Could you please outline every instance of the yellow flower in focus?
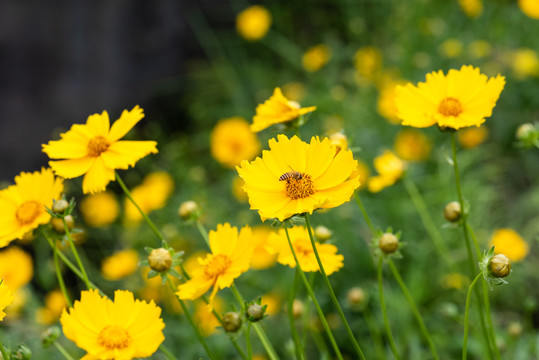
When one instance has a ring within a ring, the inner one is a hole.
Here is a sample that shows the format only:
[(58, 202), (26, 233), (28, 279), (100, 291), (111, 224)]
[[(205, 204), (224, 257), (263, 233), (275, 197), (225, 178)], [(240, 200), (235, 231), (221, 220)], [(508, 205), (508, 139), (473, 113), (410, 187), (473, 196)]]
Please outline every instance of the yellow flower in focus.
[[(310, 239), (307, 228), (300, 226), (296, 226), (288, 230), (291, 242), (301, 267), (304, 272), (312, 272), (319, 271), (319, 267)], [(269, 250), (278, 254), (277, 261), (281, 264), (286, 265), (295, 269), (296, 263), (289, 245), (286, 233), (284, 229), (280, 229), (278, 233), (274, 232), (270, 234), (268, 245)], [(338, 249), (334, 244), (326, 244), (315, 243), (315, 245), (325, 271), (327, 275), (331, 275), (343, 267), (343, 256), (337, 253)]]
[(86, 124), (75, 124), (65, 133), (61, 134), (61, 139), (57, 141), (51, 141), (47, 144), (42, 145), (43, 151), (52, 159), (66, 159), (62, 160), (50, 161), (49, 165), (57, 175), (66, 178), (74, 178), (84, 175), (82, 187), (84, 194), (104, 191), (108, 183), (115, 178), (115, 169), (126, 169), (130, 166), (134, 166), (137, 161), (149, 154), (158, 152), (155, 141), (120, 141), (144, 116), (142, 109), (136, 106), (130, 111), (124, 110), (119, 119), (110, 126), (109, 115), (105, 110), (102, 114), (96, 114), (89, 116)]
[(198, 259), (199, 267), (190, 273), (191, 279), (183, 284), (179, 285), (176, 294), (180, 299), (188, 299), (192, 300), (197, 299), (213, 287), (210, 297), (210, 305), (218, 290), (230, 287), (235, 279), (248, 270), (252, 257), (254, 248), (254, 244), (252, 240), (252, 230), (247, 226), (242, 228), (239, 233), (237, 227), (232, 227), (227, 223), (217, 225), (217, 230), (213, 230), (209, 232), (209, 245), (212, 252), (205, 257)]
[(499, 74), (496, 78), (490, 78), (480, 73), (479, 69), (471, 66), (462, 66), (460, 70), (451, 69), (446, 76), (441, 70), (426, 75), (426, 82), (418, 83), (417, 87), (409, 83), (405, 86), (397, 86), (395, 101), (397, 112), (397, 116), (402, 120), (402, 124), (417, 127), (426, 127), (437, 124), (440, 128), (446, 127), (456, 129), (472, 126), (479, 126), (490, 116), (498, 98), (505, 84), (505, 78)]
[(309, 72), (314, 72), (318, 71), (327, 64), (331, 57), (331, 50), (328, 45), (322, 44), (318, 44), (308, 49), (304, 54), (302, 58), (302, 64), (303, 68)]
[(65, 336), (88, 353), (83, 359), (97, 359), (130, 360), (134, 358), (145, 358), (151, 356), (165, 339), (162, 331), (165, 325), (160, 317), (161, 309), (152, 302), (148, 303), (134, 299), (132, 292), (119, 290), (115, 291), (114, 301), (100, 296), (97, 290), (81, 291), (81, 299), (75, 302), (72, 308), (63, 311), (60, 321), (62, 325)]
[(17, 247), (12, 246), (0, 252), (0, 279), (3, 279), (7, 286), (15, 293), (20, 288), (26, 285), (33, 278), (33, 262), (31, 256), (21, 249)]
[(295, 214), (310, 213), (319, 208), (327, 209), (336, 207), (348, 201), (360, 183), (358, 175), (355, 171), (358, 163), (353, 158), (351, 150), (342, 150), (337, 153), (336, 149), (328, 138), (321, 140), (317, 137), (312, 138), (310, 144), (303, 142), (296, 136), (289, 139), (284, 135), (278, 135), (277, 140), (273, 139), (269, 141), (270, 150), (263, 151), (262, 158), (258, 158), (251, 162), (243, 161), (241, 167), (237, 167), (238, 172), (245, 182), (244, 190), (248, 193), (251, 209), (257, 210), (262, 219), (277, 218), (282, 221)]
[(102, 274), (105, 279), (115, 281), (113, 280), (118, 280), (132, 274), (137, 270), (139, 261), (139, 257), (137, 252), (132, 249), (128, 249), (117, 252), (110, 256), (105, 258), (102, 262), (101, 269)]
[(243, 190), (243, 185), (244, 187), (245, 183), (242, 178), (238, 176), (238, 177), (234, 178), (233, 182), (232, 183), (232, 192), (237, 201), (241, 203), (245, 203), (249, 200), (248, 199), (247, 193)]
[(13, 240), (22, 238), (28, 233), (38, 227), (39, 225), (46, 224), (50, 221), (51, 217), (46, 211), (45, 207), (52, 208), (53, 200), (59, 200), (63, 189), (63, 180), (54, 177), (52, 170), (43, 168), (40, 172), (27, 173), (23, 172), (19, 175), (15, 177), (15, 185), (12, 185), (5, 189), (0, 191), (0, 247), (5, 247)]
[(394, 147), (397, 156), (401, 159), (408, 161), (419, 161), (426, 160), (430, 154), (431, 144), (427, 137), (420, 131), (415, 129), (404, 129), (399, 132), (395, 140)]
[(10, 305), (13, 302), (14, 298), (13, 294), (5, 283), (0, 278), (0, 321), (2, 321), (6, 315), (4, 311), (6, 307)]
[(276, 256), (274, 253), (268, 252), (267, 247), (268, 240), (271, 230), (264, 226), (259, 226), (252, 229), (252, 240), (254, 243), (254, 248), (252, 260), (250, 265), (252, 269), (259, 270), (266, 269), (272, 266), (276, 263)]
[(63, 294), (60, 290), (53, 290), (46, 295), (45, 300), (45, 306), (39, 309), (36, 314), (37, 319), (38, 323), (45, 325), (49, 325), (55, 323), (60, 317), (63, 311), (68, 305), (65, 298)]
[(535, 77), (539, 75), (539, 59), (536, 52), (531, 49), (520, 49), (515, 51), (514, 51), (511, 57), (511, 65), (514, 73), (517, 78), (522, 79), (529, 77)]
[(218, 162), (227, 167), (232, 168), (240, 164), (242, 160), (252, 160), (260, 151), (261, 146), (255, 134), (250, 129), (249, 123), (241, 117), (234, 117), (220, 120), (211, 133), (210, 144), (211, 154)]
[[(163, 208), (174, 189), (174, 180), (167, 172), (155, 172), (150, 174), (149, 174), (143, 179), (142, 184), (134, 188), (131, 192), (132, 197), (145, 214), (148, 214), (152, 211)], [(132, 223), (142, 220), (142, 216), (138, 210), (127, 197), (125, 200), (125, 216), (127, 221)]]
[(458, 0), (459, 4), (461, 8), (466, 15), (471, 18), (476, 18), (480, 16), (482, 14), (483, 8), (482, 0)]
[(377, 109), (378, 113), (391, 123), (394, 124), (398, 124), (401, 122), (397, 116), (397, 112), (395, 104), (396, 86), (404, 83), (401, 81), (396, 81), (394, 82), (389, 82), (382, 87), (379, 94), (377, 104)]
[(374, 167), (380, 175), (370, 177), (368, 183), (368, 190), (375, 193), (380, 191), (385, 188), (391, 186), (402, 177), (406, 166), (406, 164), (392, 152), (390, 150), (386, 150), (383, 154), (375, 158), (374, 163)]
[(110, 192), (106, 191), (101, 193), (89, 195), (83, 198), (80, 203), (79, 209), (84, 220), (87, 224), (93, 227), (103, 227), (112, 224), (118, 216), (120, 211), (118, 202), (115, 195)]
[(457, 134), (457, 138), (459, 142), (463, 148), (472, 148), (477, 146), (481, 144), (488, 138), (489, 132), (487, 127), (480, 127), (478, 128), (468, 128), (460, 130)]
[(536, 1), (538, 0), (518, 0), (518, 5), (522, 12), (527, 16), (534, 19), (539, 19), (539, 2)]
[(489, 242), (489, 248), (494, 245), (495, 249), (495, 254), (504, 254), (513, 262), (518, 262), (524, 259), (529, 254), (529, 245), (514, 229), (507, 228), (496, 229)]
[(240, 36), (249, 41), (254, 41), (259, 40), (265, 36), (269, 30), (272, 21), (272, 17), (269, 11), (264, 7), (260, 5), (254, 5), (247, 8), (238, 14), (236, 18), (236, 30)]
[(355, 67), (361, 79), (365, 79), (371, 82), (374, 81), (379, 74), (382, 68), (382, 54), (379, 49), (371, 46), (367, 46), (359, 49), (355, 54)]
[(282, 93), (281, 88), (275, 88), (272, 96), (262, 104), (259, 104), (256, 109), (256, 114), (253, 118), (253, 123), (250, 127), (252, 132), (259, 132), (267, 128), (272, 125), (289, 122), (296, 119), (300, 116), (316, 110), (316, 106), (314, 106), (303, 108), (295, 101), (288, 100)]
[(468, 47), (468, 51), (472, 57), (477, 58), (482, 58), (486, 57), (490, 55), (492, 51), (492, 47), (491, 46), (487, 41), (481, 40), (478, 40), (471, 42)]
[(448, 58), (454, 58), (458, 56), (462, 53), (463, 47), (462, 43), (457, 39), (449, 39), (445, 41), (440, 45), (440, 50), (442, 54), (443, 55)]
[(206, 303), (202, 301), (198, 301), (195, 306), (194, 321), (203, 336), (207, 337), (216, 332), (216, 328), (221, 325), (221, 324), (212, 311), (214, 310), (218, 313), (222, 312), (224, 308), (222, 300), (218, 297), (216, 297), (213, 302), (213, 309), (208, 307)]

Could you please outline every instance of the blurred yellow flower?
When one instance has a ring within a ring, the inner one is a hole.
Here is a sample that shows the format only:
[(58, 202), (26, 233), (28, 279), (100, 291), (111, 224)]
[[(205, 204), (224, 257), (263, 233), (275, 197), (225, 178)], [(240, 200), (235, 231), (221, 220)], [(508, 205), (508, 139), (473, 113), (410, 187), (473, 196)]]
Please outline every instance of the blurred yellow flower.
[(487, 127), (483, 126), (478, 128), (474, 127), (475, 128), (467, 128), (460, 130), (457, 134), (457, 138), (459, 142), (463, 148), (472, 148), (477, 146), (481, 144), (488, 138), (489, 132)]
[(329, 135), (329, 139), (334, 147), (336, 148), (337, 153), (342, 150), (347, 150), (348, 148), (348, 140), (346, 136), (343, 132), (336, 132)]
[(393, 81), (385, 84), (381, 89), (378, 98), (377, 105), (377, 109), (378, 113), (391, 123), (394, 124), (398, 124), (401, 122), (397, 116), (397, 112), (395, 104), (395, 100), (396, 90), (397, 85), (401, 85), (405, 83), (401, 81)]
[(101, 267), (101, 271), (104, 278), (112, 281), (121, 279), (132, 274), (137, 270), (139, 261), (139, 257), (137, 251), (130, 249), (119, 251), (110, 256), (103, 259)]
[(539, 75), (539, 59), (536, 52), (531, 49), (519, 49), (514, 51), (511, 55), (511, 65), (514, 73), (517, 78), (522, 79), (529, 77), (535, 77)]
[(469, 282), (467, 277), (462, 274), (458, 273), (451, 273), (443, 276), (441, 280), (441, 284), (443, 288), (450, 289), (460, 290), (461, 289)]
[(112, 224), (118, 216), (120, 211), (119, 205), (115, 195), (108, 191), (106, 191), (101, 193), (85, 196), (80, 203), (79, 209), (84, 220), (87, 224), (93, 227), (103, 227)]
[(227, 223), (217, 225), (217, 230), (213, 230), (209, 232), (209, 245), (212, 252), (205, 257), (198, 259), (199, 264), (198, 268), (191, 272), (191, 279), (184, 283), (178, 286), (178, 290), (175, 294), (181, 299), (188, 299), (192, 300), (197, 299), (213, 287), (210, 297), (210, 304), (220, 289), (230, 287), (235, 279), (248, 270), (252, 258), (254, 247), (251, 228), (247, 226), (243, 227), (239, 233), (237, 227), (232, 227)]
[(264, 226), (259, 226), (252, 229), (252, 241), (254, 242), (254, 246), (253, 257), (251, 263), (251, 268), (256, 270), (260, 270), (268, 268), (272, 266), (276, 263), (276, 255), (273, 253), (268, 251), (267, 248), (268, 240), (269, 236), (272, 231), (268, 227)]
[(463, 47), (462, 43), (457, 39), (449, 39), (445, 41), (440, 45), (440, 51), (442, 55), (448, 58), (454, 58), (458, 56), (462, 53)]
[(282, 93), (281, 88), (275, 88), (272, 96), (262, 104), (259, 104), (256, 108), (256, 114), (253, 118), (253, 123), (250, 127), (252, 132), (259, 132), (267, 128), (272, 125), (289, 122), (296, 119), (300, 116), (316, 110), (316, 106), (313, 106), (305, 108), (301, 108), (300, 104), (295, 101), (288, 100)]
[(8, 287), (14, 292), (28, 283), (33, 278), (33, 262), (31, 256), (21, 249), (14, 246), (12, 246), (0, 252), (0, 279), (2, 278)]
[(96, 114), (89, 116), (86, 124), (74, 124), (68, 132), (61, 134), (61, 139), (57, 141), (51, 141), (47, 144), (42, 145), (43, 151), (52, 159), (66, 159), (64, 160), (49, 161), (49, 165), (57, 175), (66, 178), (74, 178), (84, 175), (83, 182), (83, 193), (97, 193), (105, 190), (108, 183), (115, 178), (115, 169), (126, 169), (148, 154), (157, 152), (156, 141), (120, 141), (144, 116), (142, 109), (137, 105), (130, 111), (124, 110), (120, 118), (110, 127), (109, 114), (105, 111), (101, 114)]
[(210, 142), (211, 155), (220, 163), (226, 167), (233, 168), (241, 163), (242, 160), (252, 160), (260, 151), (261, 147), (256, 135), (250, 129), (249, 123), (244, 119), (240, 117), (234, 117), (220, 120), (211, 133)]
[(26, 234), (38, 227), (39, 225), (48, 223), (52, 217), (46, 212), (45, 207), (52, 208), (53, 200), (59, 200), (63, 189), (63, 180), (54, 177), (52, 170), (43, 168), (40, 172), (27, 173), (23, 172), (19, 175), (15, 177), (15, 185), (12, 185), (5, 189), (0, 191), (0, 247), (5, 247), (13, 240), (21, 238)]
[(281, 306), (281, 297), (275, 293), (268, 293), (268, 294), (261, 296), (261, 305), (267, 305), (266, 312), (266, 314), (270, 315), (274, 315), (280, 312)]
[(486, 57), (490, 55), (492, 51), (492, 47), (491, 46), (487, 41), (481, 40), (477, 40), (472, 42), (468, 45), (468, 52), (472, 57), (477, 58), (482, 58)]
[(482, 0), (458, 0), (459, 4), (461, 8), (466, 15), (471, 18), (476, 18), (480, 16), (482, 14), (483, 8)]
[(63, 294), (60, 290), (54, 290), (45, 295), (45, 306), (38, 309), (36, 314), (37, 322), (44, 325), (49, 325), (55, 323), (60, 317), (63, 311), (68, 305), (65, 298)]
[(248, 193), (251, 209), (257, 210), (262, 219), (277, 218), (282, 221), (295, 214), (310, 213), (319, 208), (327, 209), (336, 207), (348, 201), (360, 183), (356, 169), (358, 164), (350, 150), (342, 150), (337, 153), (335, 148), (327, 137), (321, 141), (317, 136), (312, 138), (310, 144), (303, 142), (296, 136), (289, 139), (284, 135), (278, 135), (277, 140), (273, 139), (269, 141), (270, 150), (263, 151), (262, 158), (258, 158), (251, 162), (243, 161), (241, 167), (237, 167), (238, 172), (245, 182), (244, 190)]
[[(163, 208), (174, 189), (174, 180), (167, 172), (155, 172), (149, 174), (143, 179), (142, 184), (134, 188), (131, 192), (132, 197), (145, 214), (148, 214), (152, 211)], [(138, 210), (127, 197), (125, 200), (125, 217), (127, 221), (132, 223), (142, 220), (142, 216)]]
[(426, 160), (429, 156), (431, 148), (431, 144), (427, 137), (420, 131), (415, 129), (402, 129), (397, 135), (394, 145), (395, 152), (398, 157), (406, 161), (419, 161)]
[(368, 180), (370, 176), (370, 170), (368, 165), (364, 162), (360, 160), (357, 160), (358, 164), (357, 168), (354, 172), (354, 174), (358, 176), (360, 180), (360, 185), (358, 189), (362, 189), (366, 187), (368, 183)]
[[(300, 226), (296, 226), (288, 230), (291, 242), (301, 267), (304, 272), (312, 272), (319, 271), (319, 268), (310, 239), (307, 228)], [(277, 261), (282, 264), (295, 269), (296, 263), (289, 245), (286, 233), (284, 229), (280, 229), (278, 233), (272, 232), (269, 237), (268, 248), (271, 252), (278, 254)], [(318, 252), (326, 274), (330, 275), (343, 267), (343, 256), (337, 253), (338, 249), (334, 244), (326, 244), (314, 243)]]
[(0, 278), (0, 321), (2, 321), (6, 315), (4, 311), (6, 307), (10, 305), (13, 302), (14, 298), (13, 294), (6, 284)]
[(216, 328), (221, 325), (221, 324), (212, 311), (214, 310), (218, 313), (222, 312), (224, 308), (223, 301), (218, 297), (216, 297), (213, 302), (213, 309), (208, 307), (206, 303), (200, 300), (196, 302), (194, 316), (194, 321), (203, 336), (207, 337), (216, 332)]
[(407, 165), (390, 150), (386, 150), (383, 154), (375, 158), (374, 162), (374, 166), (379, 175), (370, 177), (368, 183), (368, 190), (375, 193), (380, 191), (383, 189), (392, 185), (401, 178)]
[(232, 192), (237, 201), (241, 203), (245, 203), (249, 200), (248, 199), (247, 193), (243, 190), (243, 185), (244, 187), (245, 183), (242, 178), (238, 176), (238, 177), (234, 178), (233, 182), (232, 183)]
[(479, 69), (471, 66), (462, 66), (460, 70), (451, 69), (446, 76), (441, 70), (426, 75), (426, 82), (420, 82), (417, 87), (409, 83), (405, 86), (397, 86), (395, 101), (397, 112), (397, 116), (402, 120), (402, 124), (417, 127), (426, 127), (437, 124), (440, 128), (446, 127), (456, 129), (472, 126), (479, 126), (490, 116), (498, 98), (505, 84), (505, 78), (499, 74), (496, 78), (490, 78), (480, 73)]
[(132, 292), (119, 290), (115, 291), (114, 301), (100, 296), (97, 290), (81, 291), (81, 300), (75, 301), (74, 306), (68, 310), (64, 310), (60, 320), (65, 336), (88, 353), (83, 359), (99, 359), (130, 360), (134, 358), (145, 358), (151, 356), (159, 347), (165, 338), (163, 334), (164, 322), (160, 317), (161, 309), (152, 302), (148, 303), (134, 299)]
[(367, 46), (359, 49), (355, 54), (354, 60), (355, 62), (355, 67), (358, 73), (361, 80), (366, 80), (370, 82), (374, 81), (379, 74), (382, 68), (382, 54), (379, 49), (372, 46)]
[(527, 16), (534, 19), (539, 19), (539, 2), (536, 1), (538, 0), (518, 0), (518, 5), (523, 13)]
[(529, 245), (515, 230), (508, 228), (502, 228), (494, 231), (493, 235), (489, 241), (489, 247), (494, 246), (496, 254), (502, 254), (508, 257), (513, 262), (518, 262), (524, 259), (529, 254)]
[(289, 99), (290, 100), (298, 102), (304, 99), (306, 91), (305, 87), (302, 83), (298, 82), (291, 82), (282, 86), (282, 91), (285, 97)]
[(265, 36), (269, 30), (272, 20), (271, 13), (264, 7), (260, 5), (254, 5), (245, 9), (236, 16), (236, 30), (240, 36), (249, 41), (254, 41), (259, 40)]
[(302, 65), (305, 70), (309, 72), (314, 72), (318, 71), (327, 64), (331, 57), (331, 51), (330, 47), (325, 44), (318, 44), (308, 49), (304, 54), (302, 58)]

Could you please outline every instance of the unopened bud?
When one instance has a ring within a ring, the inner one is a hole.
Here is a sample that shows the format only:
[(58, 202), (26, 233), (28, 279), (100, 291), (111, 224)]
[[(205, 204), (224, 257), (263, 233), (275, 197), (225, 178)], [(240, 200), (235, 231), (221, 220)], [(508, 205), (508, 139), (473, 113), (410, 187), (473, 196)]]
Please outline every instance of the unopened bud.
[(30, 360), (32, 355), (31, 351), (26, 345), (22, 344), (18, 346), (16, 350), (12, 350), (11, 356), (11, 360)]
[(353, 306), (358, 306), (362, 305), (365, 300), (366, 296), (366, 295), (363, 289), (359, 287), (353, 287), (348, 291), (347, 295), (347, 299), (350, 305)]
[(46, 348), (50, 347), (58, 338), (61, 334), (60, 330), (57, 326), (52, 326), (45, 330), (42, 334), (41, 339), (43, 347)]
[(74, 227), (75, 223), (73, 217), (70, 215), (66, 215), (63, 219), (61, 218), (52, 218), (51, 222), (54, 230), (58, 233), (60, 234), (64, 234), (65, 232), (63, 221), (64, 220), (65, 220), (68, 230), (72, 230)]
[(55, 201), (53, 201), (52, 210), (55, 213), (64, 213), (67, 208), (69, 207), (69, 203), (66, 200), (62, 199), (61, 200)]
[(391, 233), (385, 233), (380, 237), (379, 242), (379, 247), (382, 251), (383, 253), (388, 254), (394, 253), (394, 252), (398, 250), (399, 246), (399, 242), (398, 237)]
[(235, 312), (228, 312), (226, 313), (225, 313), (222, 319), (222, 323), (223, 329), (227, 332), (234, 332), (238, 331), (241, 327), (242, 323), (242, 320), (239, 314)]
[(256, 322), (264, 318), (265, 312), (266, 307), (255, 303), (256, 304), (251, 304), (247, 309), (247, 318), (252, 322)]
[(304, 312), (304, 305), (302, 301), (298, 299), (294, 299), (292, 309), (293, 316), (294, 318), (298, 318), (302, 316)]
[(327, 227), (323, 226), (317, 226), (314, 230), (314, 235), (320, 242), (324, 242), (328, 240), (332, 237), (332, 233)]
[(163, 248), (156, 248), (158, 249), (153, 249), (148, 257), (148, 261), (150, 268), (158, 272), (164, 272), (170, 269), (172, 262), (172, 257), (169, 251)]
[(507, 277), (510, 273), (511, 269), (511, 262), (508, 257), (502, 254), (498, 254), (493, 256), (490, 260), (488, 264), (488, 268), (490, 272), (494, 277), (501, 278)]
[(517, 139), (521, 140), (525, 140), (535, 131), (535, 127), (533, 124), (529, 123), (524, 123), (519, 126), (516, 131), (516, 135)]
[(180, 206), (178, 210), (179, 215), (183, 220), (187, 220), (197, 215), (198, 211), (198, 206), (196, 202), (192, 201), (184, 201)]
[(462, 213), (462, 209), (460, 203), (456, 201), (454, 201), (447, 204), (444, 209), (444, 217), (450, 222), (456, 222), (460, 220)]

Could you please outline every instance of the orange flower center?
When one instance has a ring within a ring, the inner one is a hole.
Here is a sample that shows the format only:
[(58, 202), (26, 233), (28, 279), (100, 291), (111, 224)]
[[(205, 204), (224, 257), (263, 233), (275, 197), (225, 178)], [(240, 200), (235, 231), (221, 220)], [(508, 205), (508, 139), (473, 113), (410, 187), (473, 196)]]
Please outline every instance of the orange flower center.
[(443, 101), (439, 104), (438, 111), (439, 113), (445, 116), (457, 116), (461, 114), (462, 112), (462, 106), (459, 100), (454, 98), (449, 97), (442, 100)]
[(305, 198), (311, 195), (315, 192), (311, 176), (302, 172), (301, 180), (296, 177), (290, 177), (286, 179), (285, 190), (286, 195), (293, 200), (296, 200), (301, 198)]
[(314, 253), (313, 252), (312, 246), (306, 241), (306, 242), (308, 246), (306, 247), (301, 244), (296, 243), (294, 246), (296, 254), (305, 257), (307, 257)]
[(131, 340), (131, 338), (126, 330), (117, 325), (108, 325), (101, 330), (98, 336), (97, 340), (98, 344), (110, 350), (118, 349), (122, 349), (126, 348)]
[(106, 151), (110, 145), (106, 138), (102, 136), (97, 136), (89, 141), (88, 146), (87, 144), (88, 155), (92, 157), (96, 157), (100, 156), (100, 154)]
[(211, 261), (205, 266), (204, 271), (207, 276), (211, 278), (215, 278), (220, 275), (224, 274), (231, 264), (231, 262), (228, 256), (220, 254), (213, 257)]
[(16, 212), (16, 217), (20, 224), (25, 225), (33, 222), (42, 212), (43, 205), (35, 201), (29, 201), (22, 203), (18, 208)]

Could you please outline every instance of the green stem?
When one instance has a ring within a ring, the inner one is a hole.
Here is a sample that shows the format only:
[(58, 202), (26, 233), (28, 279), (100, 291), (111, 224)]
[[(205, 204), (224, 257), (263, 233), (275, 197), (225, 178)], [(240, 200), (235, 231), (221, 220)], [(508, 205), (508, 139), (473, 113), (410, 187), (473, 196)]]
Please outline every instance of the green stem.
[(197, 220), (196, 223), (197, 228), (205, 241), (207, 245), (211, 249), (209, 241), (209, 236), (207, 231), (199, 220)]
[[(310, 309), (311, 301), (309, 301), (309, 296), (310, 295), (306, 294), (306, 298), (304, 302), (304, 306), (302, 318), (302, 344), (306, 344), (307, 330), (309, 324), (308, 324), (310, 320)], [(308, 280), (309, 284), (313, 289), (315, 277), (316, 274), (313, 271), (309, 274), (309, 278)], [(298, 275), (299, 277), (299, 272)]]
[(245, 335), (246, 346), (248, 359), (252, 359), (252, 355), (251, 338), (250, 340), (251, 334), (250, 332), (251, 328), (251, 322), (248, 322), (246, 330)]
[(60, 288), (69, 307), (71, 308), (72, 306), (72, 302), (67, 292), (59, 264), (56, 243), (54, 243), (54, 261), (56, 272), (57, 277), (59, 285)]
[(163, 345), (161, 345), (160, 344), (159, 349), (167, 358), (167, 359), (172, 360), (177, 360), (177, 359), (172, 353), (172, 352)]
[(383, 359), (384, 357), (383, 343), (381, 337), (378, 327), (371, 313), (370, 309), (367, 307), (363, 310), (363, 314), (365, 318), (365, 321), (368, 327), (370, 332), (373, 339), (376, 355), (376, 359)]
[(397, 350), (387, 316), (387, 312), (384, 298), (383, 283), (383, 258), (381, 255), (378, 260), (378, 280), (379, 290), (380, 304), (383, 316), (386, 333), (392, 351), (395, 358), (400, 360), (400, 356)]
[(467, 293), (465, 310), (464, 329), (463, 345), (462, 356), (462, 360), (466, 360), (467, 356), (467, 348), (468, 334), (469, 312), (470, 303), (471, 299), (472, 291), (475, 285), (482, 275), (482, 273), (479, 273), (475, 278), (472, 283), (471, 283)]
[(290, 294), (288, 304), (288, 314), (291, 330), (292, 337), (294, 342), (294, 348), (297, 360), (305, 360), (304, 354), (304, 350), (296, 328), (293, 310), (293, 306), (297, 291), (299, 283), (300, 277), (297, 269), (295, 273), (294, 282)]
[(3, 345), (0, 340), (0, 351), (2, 355), (3, 359), (8, 360), (10, 359), (10, 357), (8, 353), (3, 346)]
[(353, 345), (356, 352), (361, 359), (366, 360), (366, 359), (359, 345), (356, 340), (354, 335), (342, 310), (333, 290), (326, 273), (321, 260), (318, 253), (312, 230), (310, 223), (310, 217), (307, 212), (305, 215), (307, 229), (308, 231), (312, 247), (319, 267), (320, 272), (330, 295), (330, 297), (342, 321), (348, 336)]
[(332, 333), (328, 324), (321, 308), (309, 283), (303, 271), (299, 262), (289, 235), (288, 229), (286, 227), (284, 228), (286, 233), (288, 242), (298, 270), (305, 287), (314, 304), (318, 314), (321, 322), (325, 330), (335, 352), (338, 358), (338, 359), (342, 360), (343, 358), (339, 348)]
[(354, 193), (354, 197), (367, 224), (373, 235), (376, 236), (378, 235), (378, 231), (376, 229), (367, 212), (365, 207), (360, 198), (358, 192)]
[(388, 259), (388, 263), (394, 276), (402, 290), (416, 319), (419, 324), (421, 331), (427, 342), (431, 350), (434, 359), (439, 359), (436, 349), (417, 307), (414, 300), (407, 287), (395, 266), (391, 259)]
[(54, 345), (57, 349), (64, 357), (65, 359), (70, 360), (74, 360), (74, 359), (67, 351), (63, 346), (56, 341), (55, 340)]
[(89, 281), (86, 271), (81, 261), (77, 250), (75, 245), (68, 228), (65, 218), (62, 218), (65, 233), (68, 239), (69, 244), (72, 251), (74, 255), (83, 277), (83, 280), (87, 289), (89, 290), (92, 288)]

